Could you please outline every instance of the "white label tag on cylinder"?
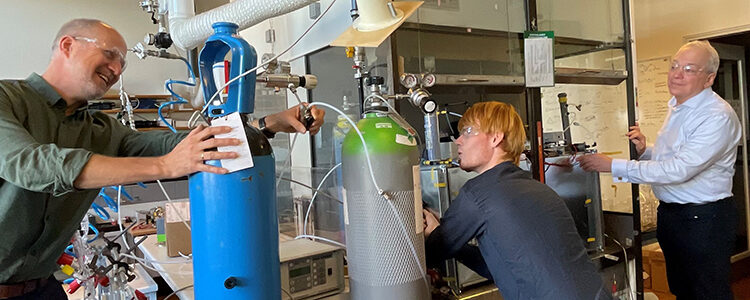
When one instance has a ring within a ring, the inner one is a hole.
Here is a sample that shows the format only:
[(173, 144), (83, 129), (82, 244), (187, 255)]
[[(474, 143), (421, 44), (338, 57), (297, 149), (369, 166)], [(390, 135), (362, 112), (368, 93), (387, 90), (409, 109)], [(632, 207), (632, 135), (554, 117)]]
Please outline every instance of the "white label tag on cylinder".
[(408, 146), (416, 146), (416, 139), (412, 137), (406, 136), (407, 135), (396, 134), (395, 139), (395, 141), (396, 143)]
[(254, 165), (243, 123), (239, 114), (236, 112), (231, 114), (217, 118), (212, 121), (212, 127), (221, 126), (230, 126), (232, 131), (228, 133), (215, 135), (216, 138), (233, 138), (238, 139), (242, 142), (238, 145), (217, 147), (220, 152), (235, 152), (239, 155), (237, 158), (229, 159), (222, 159), (221, 162), (222, 167), (228, 169), (230, 173), (236, 171), (253, 167)]

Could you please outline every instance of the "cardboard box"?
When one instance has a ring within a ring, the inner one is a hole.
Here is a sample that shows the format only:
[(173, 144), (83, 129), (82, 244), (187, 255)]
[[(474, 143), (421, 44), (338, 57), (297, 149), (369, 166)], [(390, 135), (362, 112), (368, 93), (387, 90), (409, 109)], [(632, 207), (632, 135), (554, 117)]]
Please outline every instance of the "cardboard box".
[[(666, 272), (666, 267), (664, 255), (658, 243), (654, 243), (642, 247), (642, 251), (644, 259), (644, 273), (646, 270), (646, 262), (648, 259), (648, 264), (650, 279), (650, 285), (648, 289), (654, 292), (658, 295), (660, 299), (673, 299), (676, 297), (671, 294), (669, 289)], [(644, 281), (644, 289), (647, 289), (645, 283)]]
[(188, 255), (192, 253), (191, 236), (191, 231), (187, 228), (183, 222), (183, 218), (190, 225), (190, 206), (188, 201), (181, 201), (179, 202), (165, 203), (165, 217), (166, 221), (165, 228), (167, 251), (168, 256), (173, 257), (177, 257), (183, 255)]

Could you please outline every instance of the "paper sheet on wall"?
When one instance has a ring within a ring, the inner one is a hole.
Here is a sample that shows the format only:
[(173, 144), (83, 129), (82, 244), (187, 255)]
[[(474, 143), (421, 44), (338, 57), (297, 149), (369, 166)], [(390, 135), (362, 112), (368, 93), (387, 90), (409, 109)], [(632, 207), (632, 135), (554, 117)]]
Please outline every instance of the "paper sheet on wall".
[(537, 87), (554, 86), (554, 55), (553, 53), (554, 39), (548, 37), (543, 34), (539, 35), (532, 35), (524, 39), (525, 77), (526, 87)]
[(217, 118), (212, 121), (212, 127), (219, 126), (228, 126), (232, 128), (231, 132), (224, 134), (219, 134), (214, 137), (219, 138), (235, 138), (241, 141), (240, 145), (218, 147), (219, 152), (236, 152), (239, 156), (233, 159), (222, 159), (221, 162), (222, 167), (228, 169), (230, 173), (240, 170), (246, 169), (254, 166), (254, 165), (243, 123), (239, 114), (235, 112), (231, 114)]

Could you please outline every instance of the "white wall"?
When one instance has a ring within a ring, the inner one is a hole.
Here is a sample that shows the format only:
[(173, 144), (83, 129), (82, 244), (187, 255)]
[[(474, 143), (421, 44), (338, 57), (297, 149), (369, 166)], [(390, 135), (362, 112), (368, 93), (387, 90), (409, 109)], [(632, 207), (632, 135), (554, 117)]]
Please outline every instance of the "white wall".
[(684, 42), (684, 36), (731, 28), (750, 24), (750, 1), (744, 0), (715, 0), (711, 1), (695, 0), (633, 0), (633, 7), (636, 47), (639, 61), (659, 57), (672, 56)]
[[(259, 54), (271, 51), (271, 45), (265, 43), (265, 31), (271, 27), (275, 29), (277, 41), (274, 46), (274, 52), (277, 54), (284, 50), (303, 34), (313, 21), (309, 16), (309, 8), (305, 7), (287, 14), (261, 23), (241, 32), (241, 36), (254, 46)], [(337, 0), (330, 10), (305, 36), (288, 54), (282, 56), (282, 60), (299, 57), (327, 46), (350, 26), (349, 8), (349, 1), (343, 0)], [(334, 0), (320, 0), (320, 7), (321, 14)]]
[[(156, 25), (151, 24), (150, 16), (141, 10), (137, 0), (68, 0), (64, 1), (46, 0), (36, 0), (32, 1), (5, 1), (0, 12), (0, 18), (4, 25), (2, 36), (3, 41), (0, 45), (0, 53), (4, 54), (0, 62), (0, 79), (25, 79), (31, 72), (43, 73), (49, 61), (53, 40), (61, 25), (74, 18), (94, 18), (103, 20), (119, 30), (130, 48), (140, 41), (146, 33), (156, 31)], [(144, 62), (130, 52), (127, 56), (128, 66), (123, 75), (126, 91), (132, 94), (165, 94), (164, 81), (169, 78), (182, 79), (186, 78), (186, 70), (184, 62), (152, 58), (147, 58)], [(117, 83), (113, 88), (120, 88)]]

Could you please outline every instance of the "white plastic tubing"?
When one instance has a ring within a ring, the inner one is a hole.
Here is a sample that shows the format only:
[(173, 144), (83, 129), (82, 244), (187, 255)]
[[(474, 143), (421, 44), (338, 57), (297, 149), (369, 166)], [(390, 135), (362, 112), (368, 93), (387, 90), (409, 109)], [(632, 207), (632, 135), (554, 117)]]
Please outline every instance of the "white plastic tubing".
[(207, 11), (196, 16), (194, 12), (194, 0), (165, 0), (169, 18), (169, 31), (175, 45), (183, 49), (190, 49), (195, 47), (206, 40), (213, 32), (211, 25), (216, 22), (230, 22), (238, 24), (240, 30), (245, 29), (273, 17), (288, 13), (308, 5), (317, 0), (238, 0)]

